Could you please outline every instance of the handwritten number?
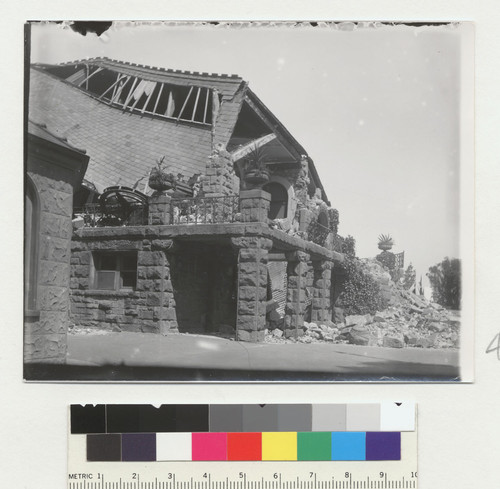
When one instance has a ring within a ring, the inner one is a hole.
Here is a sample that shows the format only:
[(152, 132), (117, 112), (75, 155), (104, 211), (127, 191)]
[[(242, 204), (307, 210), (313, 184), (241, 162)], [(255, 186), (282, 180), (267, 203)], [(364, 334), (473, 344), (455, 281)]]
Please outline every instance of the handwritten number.
[(500, 360), (500, 333), (496, 334), (488, 346), (486, 352), (487, 353), (495, 352), (496, 350), (498, 360)]

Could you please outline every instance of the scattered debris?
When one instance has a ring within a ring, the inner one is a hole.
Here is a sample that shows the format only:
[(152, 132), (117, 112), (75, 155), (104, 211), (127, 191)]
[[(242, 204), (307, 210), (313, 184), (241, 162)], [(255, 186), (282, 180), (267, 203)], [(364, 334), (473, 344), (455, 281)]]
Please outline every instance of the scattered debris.
[(325, 343), (348, 344), (394, 348), (429, 348), (442, 349), (459, 348), (460, 328), (460, 315), (459, 311), (448, 310), (443, 307), (409, 291), (391, 281), (387, 281), (383, 268), (370, 260), (365, 260), (366, 266), (377, 277), (387, 283), (387, 290), (390, 294), (389, 307), (382, 311), (378, 311), (374, 314), (344, 316), (343, 310), (336, 307), (334, 317), (335, 323), (324, 324), (304, 323), (304, 334), (297, 339), (293, 338), (284, 338), (283, 333), (278, 327), (266, 334), (266, 342), (275, 343)]

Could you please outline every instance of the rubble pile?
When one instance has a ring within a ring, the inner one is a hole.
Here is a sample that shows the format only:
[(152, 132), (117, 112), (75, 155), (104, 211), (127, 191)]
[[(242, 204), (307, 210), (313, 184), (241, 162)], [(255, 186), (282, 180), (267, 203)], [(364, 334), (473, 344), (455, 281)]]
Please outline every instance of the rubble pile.
[[(304, 328), (298, 338), (284, 338), (283, 331), (278, 328), (268, 331), (266, 335), (266, 342), (275, 343), (284, 343), (291, 342), (348, 344), (397, 348), (434, 348), (438, 349), (459, 347), (460, 319), (459, 312), (448, 310), (437, 304), (404, 289), (400, 286), (391, 281), (385, 289), (391, 293), (390, 305), (384, 310), (373, 314), (345, 316), (344, 320), (329, 324), (304, 323)], [(375, 274), (382, 275), (375, 265)]]

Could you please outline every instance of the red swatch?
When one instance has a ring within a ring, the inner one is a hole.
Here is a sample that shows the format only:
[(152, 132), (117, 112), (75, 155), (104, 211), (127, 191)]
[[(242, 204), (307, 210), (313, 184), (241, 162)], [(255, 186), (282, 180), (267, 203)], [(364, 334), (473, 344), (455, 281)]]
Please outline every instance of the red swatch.
[(242, 432), (244, 433), (228, 433), (227, 438), (228, 460), (239, 461), (262, 461), (262, 433)]

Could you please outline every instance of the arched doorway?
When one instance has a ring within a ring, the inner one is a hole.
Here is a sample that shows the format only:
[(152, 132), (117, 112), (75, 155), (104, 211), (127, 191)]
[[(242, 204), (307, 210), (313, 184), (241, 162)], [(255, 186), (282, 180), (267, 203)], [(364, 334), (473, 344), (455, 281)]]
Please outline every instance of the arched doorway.
[(288, 193), (285, 187), (279, 183), (275, 182), (268, 182), (262, 189), (271, 194), (271, 201), (270, 208), (268, 216), (271, 219), (285, 219), (288, 215)]

